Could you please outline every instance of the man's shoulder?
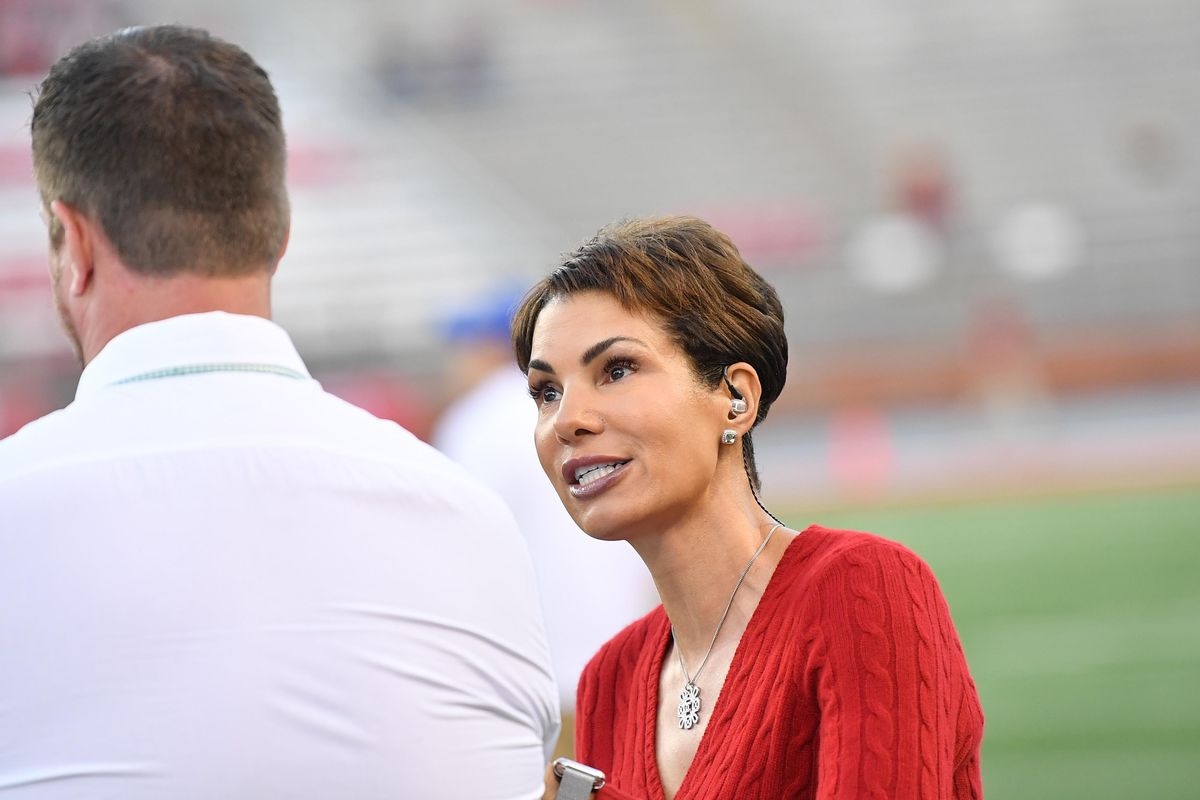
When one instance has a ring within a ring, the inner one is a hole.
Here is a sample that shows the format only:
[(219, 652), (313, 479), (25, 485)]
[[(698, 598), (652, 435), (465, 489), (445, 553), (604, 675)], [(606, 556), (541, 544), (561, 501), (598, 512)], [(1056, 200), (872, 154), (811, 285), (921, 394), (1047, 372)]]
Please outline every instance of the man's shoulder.
[(51, 473), (68, 465), (113, 463), (146, 457), (207, 451), (235, 461), (241, 453), (314, 453), (330, 464), (339, 460), (380, 465), (417, 483), (439, 481), (451, 483), (461, 492), (485, 491), (465, 471), (396, 422), (379, 418), (319, 388), (310, 392), (273, 394), (268, 398), (252, 395), (170, 395), (168, 405), (156, 393), (152, 398), (139, 386), (135, 397), (104, 396), (73, 404), (34, 421), (0, 442), (0, 480), (42, 472)]
[(449, 480), (491, 494), (483, 485), (457, 463), (395, 421), (377, 417), (365, 410), (324, 391), (320, 400), (324, 412), (318, 417), (328, 425), (317, 422), (321, 439), (330, 449), (342, 451), (349, 455), (393, 463), (406, 471), (427, 477), (432, 480)]
[(17, 473), (31, 469), (40, 462), (56, 458), (69, 441), (70, 415), (67, 409), (60, 409), (28, 423), (14, 433), (0, 440), (0, 480)]

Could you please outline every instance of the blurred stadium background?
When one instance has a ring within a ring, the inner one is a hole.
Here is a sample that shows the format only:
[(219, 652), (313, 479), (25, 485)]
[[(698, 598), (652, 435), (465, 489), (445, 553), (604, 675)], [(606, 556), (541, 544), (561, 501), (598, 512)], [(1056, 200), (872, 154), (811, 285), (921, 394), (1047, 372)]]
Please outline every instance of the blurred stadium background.
[(528, 284), (598, 226), (625, 215), (697, 213), (725, 230), (780, 290), (788, 314), (793, 366), (788, 387), (758, 439), (768, 498), (796, 526), (812, 521), (865, 528), (908, 543), (934, 565), (949, 598), (988, 714), (983, 777), (989, 798), (1186, 798), (1200, 793), (1200, 38), (1200, 5), (1192, 0), (1017, 0), (1002, 4), (867, 0), (607, 0), (365, 0), (238, 3), (233, 0), (0, 0), (0, 437), (70, 400), (78, 373), (54, 317), (28, 149), (29, 92), (51, 62), (77, 41), (125, 25), (175, 21), (200, 25), (243, 45), (269, 69), (280, 93), (290, 135), (293, 238), (277, 279), (276, 312), (321, 381), (344, 396), (423, 435), (454, 392), (441, 323), (456, 307), (500, 285)]

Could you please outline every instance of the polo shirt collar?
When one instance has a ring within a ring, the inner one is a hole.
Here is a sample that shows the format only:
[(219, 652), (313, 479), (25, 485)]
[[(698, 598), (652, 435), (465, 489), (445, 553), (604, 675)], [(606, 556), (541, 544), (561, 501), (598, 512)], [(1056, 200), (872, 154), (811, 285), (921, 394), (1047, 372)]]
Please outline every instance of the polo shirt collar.
[(76, 392), (76, 401), (113, 384), (150, 372), (212, 364), (250, 364), (271, 366), (311, 377), (287, 333), (273, 321), (260, 317), (216, 311), (176, 316), (140, 325), (120, 333), (105, 345), (82, 372)]

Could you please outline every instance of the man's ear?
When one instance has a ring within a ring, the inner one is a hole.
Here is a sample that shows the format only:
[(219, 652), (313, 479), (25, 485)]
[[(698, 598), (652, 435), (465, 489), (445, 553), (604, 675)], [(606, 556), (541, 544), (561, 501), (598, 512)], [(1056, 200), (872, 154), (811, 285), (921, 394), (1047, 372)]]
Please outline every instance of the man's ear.
[(284, 233), (283, 241), (276, 259), (270, 270), (270, 274), (273, 276), (281, 260), (286, 253), (290, 240), (291, 225), (290, 217)]
[(60, 250), (60, 261), (65, 272), (63, 279), (70, 294), (77, 296), (85, 294), (90, 287), (94, 277), (97, 227), (98, 223), (76, 209), (59, 200), (55, 200), (50, 205), (50, 212), (62, 227), (63, 238)]

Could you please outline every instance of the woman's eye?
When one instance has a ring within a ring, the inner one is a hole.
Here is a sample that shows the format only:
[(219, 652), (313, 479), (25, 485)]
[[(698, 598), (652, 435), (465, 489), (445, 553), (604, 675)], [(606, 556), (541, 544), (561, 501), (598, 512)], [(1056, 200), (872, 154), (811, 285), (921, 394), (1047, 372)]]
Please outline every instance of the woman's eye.
[(610, 381), (619, 381), (626, 377), (634, 371), (634, 367), (632, 363), (625, 361), (615, 361), (609, 363), (606, 367), (606, 375)]
[(549, 385), (545, 384), (530, 388), (530, 395), (539, 405), (558, 400), (559, 396), (557, 389)]

